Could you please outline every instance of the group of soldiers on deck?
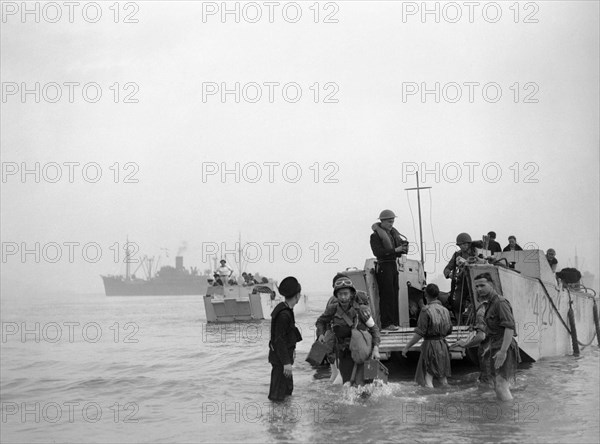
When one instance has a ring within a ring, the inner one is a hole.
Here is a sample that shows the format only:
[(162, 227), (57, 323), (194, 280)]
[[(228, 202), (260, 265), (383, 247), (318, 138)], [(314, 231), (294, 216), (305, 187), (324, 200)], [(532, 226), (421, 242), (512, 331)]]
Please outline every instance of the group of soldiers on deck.
[(256, 276), (251, 273), (242, 272), (240, 276), (236, 278), (234, 274), (234, 270), (228, 266), (226, 260), (222, 259), (220, 262), (220, 266), (214, 273), (212, 283), (213, 286), (235, 285), (250, 286), (262, 283), (267, 283), (269, 280), (265, 277), (261, 277), (257, 272)]

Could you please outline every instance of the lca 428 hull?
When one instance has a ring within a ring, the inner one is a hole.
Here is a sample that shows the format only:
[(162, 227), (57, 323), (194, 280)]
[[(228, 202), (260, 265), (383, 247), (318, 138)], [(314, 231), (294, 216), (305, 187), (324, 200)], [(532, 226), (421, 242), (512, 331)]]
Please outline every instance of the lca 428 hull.
[[(471, 293), (478, 304), (473, 283), (474, 278), (485, 271), (491, 274), (497, 289), (511, 304), (515, 320), (518, 344), (522, 352), (535, 361), (541, 358), (559, 356), (573, 353), (572, 337), (570, 333), (571, 327), (568, 315), (571, 300), (578, 342), (582, 345), (587, 345), (593, 342), (595, 337), (594, 310), (594, 299), (592, 295), (583, 291), (574, 291), (559, 284), (547, 264), (543, 255), (534, 255), (526, 250), (519, 254), (521, 261), (517, 259), (514, 270), (490, 265), (470, 265), (469, 272)], [(531, 274), (532, 263), (526, 263), (534, 258), (542, 270), (539, 278), (529, 276), (525, 273)], [(544, 264), (549, 270), (544, 270)]]

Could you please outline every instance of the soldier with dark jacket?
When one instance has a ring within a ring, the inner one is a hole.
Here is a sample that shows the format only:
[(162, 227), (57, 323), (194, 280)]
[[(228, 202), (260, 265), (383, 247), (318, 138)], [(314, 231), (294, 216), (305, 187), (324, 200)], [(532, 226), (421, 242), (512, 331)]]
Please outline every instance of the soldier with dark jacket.
[(268, 359), (272, 366), (269, 394), (268, 398), (273, 401), (281, 401), (293, 393), (293, 379), (292, 375), (296, 344), (302, 340), (301, 334), (295, 324), (293, 308), (300, 300), (301, 286), (295, 277), (286, 277), (278, 287), (280, 294), (285, 297), (285, 301), (278, 304), (271, 314), (271, 339), (269, 343), (269, 352)]
[(325, 341), (325, 332), (331, 329), (335, 335), (336, 365), (342, 377), (344, 383), (350, 381), (354, 372), (355, 377), (354, 381), (357, 385), (361, 385), (364, 379), (364, 364), (355, 364), (350, 349), (350, 341), (353, 328), (371, 333), (372, 343), (371, 357), (379, 360), (379, 351), (380, 337), (379, 330), (372, 317), (368, 306), (360, 304), (356, 296), (356, 291), (351, 280), (346, 277), (340, 277), (334, 283), (334, 294), (336, 301), (328, 304), (323, 314), (317, 319), (316, 324), (318, 338), (321, 342)]
[(503, 252), (514, 251), (523, 251), (522, 247), (518, 244), (515, 236), (512, 235), (508, 237), (508, 241), (509, 243), (503, 250)]
[(494, 231), (490, 231), (488, 234), (489, 237), (488, 248), (493, 256), (496, 253), (500, 253), (502, 252), (502, 248), (500, 244), (495, 240), (496, 238), (496, 234)]
[(377, 257), (376, 277), (379, 294), (379, 311), (382, 330), (385, 329), (398, 330), (399, 319), (398, 296), (399, 287), (398, 274), (396, 259), (402, 255), (407, 253), (408, 245), (406, 238), (401, 235), (393, 226), (396, 217), (393, 211), (389, 210), (383, 210), (379, 216), (380, 222), (373, 224), (372, 228), (373, 232), (370, 237), (370, 244), (373, 254)]

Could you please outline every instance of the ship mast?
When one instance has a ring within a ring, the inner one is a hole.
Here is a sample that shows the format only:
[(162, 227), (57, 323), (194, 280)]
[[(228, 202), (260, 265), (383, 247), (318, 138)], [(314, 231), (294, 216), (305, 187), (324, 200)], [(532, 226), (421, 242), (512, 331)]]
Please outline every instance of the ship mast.
[(416, 182), (417, 186), (414, 188), (406, 188), (407, 191), (413, 190), (417, 190), (418, 208), (419, 227), (420, 243), (421, 263), (424, 270), (424, 257), (423, 242), (421, 214), (420, 194), (420, 190), (425, 189), (429, 189), (432, 187), (419, 187), (419, 179), (418, 172), (419, 171), (415, 172), (416, 176)]
[(125, 257), (126, 267), (126, 280), (129, 281), (130, 279), (130, 255), (129, 246), (128, 235), (126, 238), (126, 253)]
[(241, 273), (241, 233), (242, 232), (238, 231), (238, 271), (240, 275)]
[(153, 265), (154, 257), (150, 258), (147, 258), (148, 263), (148, 267), (147, 278), (150, 279), (152, 278), (153, 274)]

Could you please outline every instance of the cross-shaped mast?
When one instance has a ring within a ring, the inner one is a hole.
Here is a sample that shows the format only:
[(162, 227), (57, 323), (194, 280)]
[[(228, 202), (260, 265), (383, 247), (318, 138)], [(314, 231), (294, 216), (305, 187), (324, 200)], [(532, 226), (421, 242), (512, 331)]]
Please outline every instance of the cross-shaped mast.
[(418, 206), (419, 226), (420, 244), (421, 262), (424, 270), (424, 258), (423, 241), (422, 230), (421, 215), (420, 194), (420, 190), (425, 189), (429, 189), (433, 187), (419, 187), (419, 180), (418, 171), (416, 171), (416, 180), (417, 186), (413, 188), (406, 188), (407, 191), (412, 190), (417, 190)]

